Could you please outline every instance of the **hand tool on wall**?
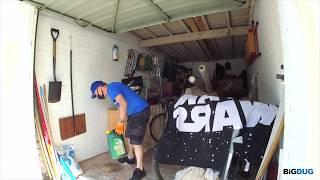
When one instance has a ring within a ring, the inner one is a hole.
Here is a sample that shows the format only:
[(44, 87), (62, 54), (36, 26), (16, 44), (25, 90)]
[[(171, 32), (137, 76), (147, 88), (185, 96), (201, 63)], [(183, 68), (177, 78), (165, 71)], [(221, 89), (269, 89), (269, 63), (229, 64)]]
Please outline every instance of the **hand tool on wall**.
[(72, 42), (72, 36), (70, 36), (70, 76), (71, 98), (72, 112), (72, 116), (63, 118), (60, 118), (59, 121), (60, 131), (61, 139), (64, 140), (86, 132), (86, 127), (85, 114), (81, 114), (75, 115), (74, 106), (73, 86), (73, 65), (72, 60), (73, 62)]
[(74, 131), (74, 135), (77, 135), (76, 128), (75, 116), (74, 111), (74, 106), (73, 91), (73, 85), (72, 70), (72, 36), (70, 36), (70, 79), (71, 87), (70, 85), (71, 89), (71, 96), (72, 112), (73, 125), (74, 129), (73, 127)]
[(49, 94), (48, 101), (51, 103), (55, 103), (60, 101), (61, 97), (61, 88), (62, 82), (56, 80), (56, 41), (59, 35), (59, 30), (57, 29), (51, 28), (51, 36), (53, 40), (53, 71), (54, 81), (50, 81), (49, 84)]

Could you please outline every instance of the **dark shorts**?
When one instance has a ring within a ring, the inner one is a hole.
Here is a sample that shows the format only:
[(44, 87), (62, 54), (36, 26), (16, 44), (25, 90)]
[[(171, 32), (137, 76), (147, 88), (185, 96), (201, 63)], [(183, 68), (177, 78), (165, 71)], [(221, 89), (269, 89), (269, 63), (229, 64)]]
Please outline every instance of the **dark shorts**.
[(125, 133), (125, 137), (130, 139), (130, 144), (138, 145), (142, 145), (143, 143), (146, 127), (148, 121), (150, 116), (150, 110), (151, 109), (147, 108), (142, 111), (138, 113), (131, 115), (128, 117), (127, 126)]

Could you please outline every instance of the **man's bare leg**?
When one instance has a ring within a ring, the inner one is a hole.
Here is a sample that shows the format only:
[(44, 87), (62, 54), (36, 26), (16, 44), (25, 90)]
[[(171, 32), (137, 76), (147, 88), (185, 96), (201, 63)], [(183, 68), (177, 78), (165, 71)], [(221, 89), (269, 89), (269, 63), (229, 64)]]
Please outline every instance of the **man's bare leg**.
[[(128, 158), (131, 159), (135, 158), (134, 157), (134, 148), (132, 144), (128, 143)], [(127, 142), (130, 142), (130, 139), (129, 138), (125, 138), (127, 139)]]
[(133, 145), (134, 149), (134, 152), (136, 156), (137, 165), (137, 169), (138, 168), (142, 170), (143, 170), (143, 146), (141, 145)]

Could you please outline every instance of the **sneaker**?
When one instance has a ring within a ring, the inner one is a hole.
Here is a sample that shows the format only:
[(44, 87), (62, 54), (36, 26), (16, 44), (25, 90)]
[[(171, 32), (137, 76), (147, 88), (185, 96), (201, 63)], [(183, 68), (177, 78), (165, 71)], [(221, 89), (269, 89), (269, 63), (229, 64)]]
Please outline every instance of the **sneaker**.
[(135, 164), (136, 163), (136, 159), (134, 158), (130, 159), (126, 156), (127, 157), (120, 158), (117, 160), (121, 163), (125, 163), (125, 162), (129, 164)]
[(134, 171), (132, 177), (128, 180), (139, 180), (146, 176), (146, 174), (143, 168), (143, 170), (142, 170), (138, 168), (137, 167)]

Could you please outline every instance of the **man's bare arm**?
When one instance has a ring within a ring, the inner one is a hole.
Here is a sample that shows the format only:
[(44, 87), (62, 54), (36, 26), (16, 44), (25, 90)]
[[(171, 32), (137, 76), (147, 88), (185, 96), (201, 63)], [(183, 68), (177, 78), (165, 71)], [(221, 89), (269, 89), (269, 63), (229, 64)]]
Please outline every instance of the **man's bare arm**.
[(127, 113), (127, 102), (123, 96), (122, 95), (118, 95), (115, 99), (119, 104), (120, 120), (120, 122), (126, 122), (127, 118), (128, 118)]

